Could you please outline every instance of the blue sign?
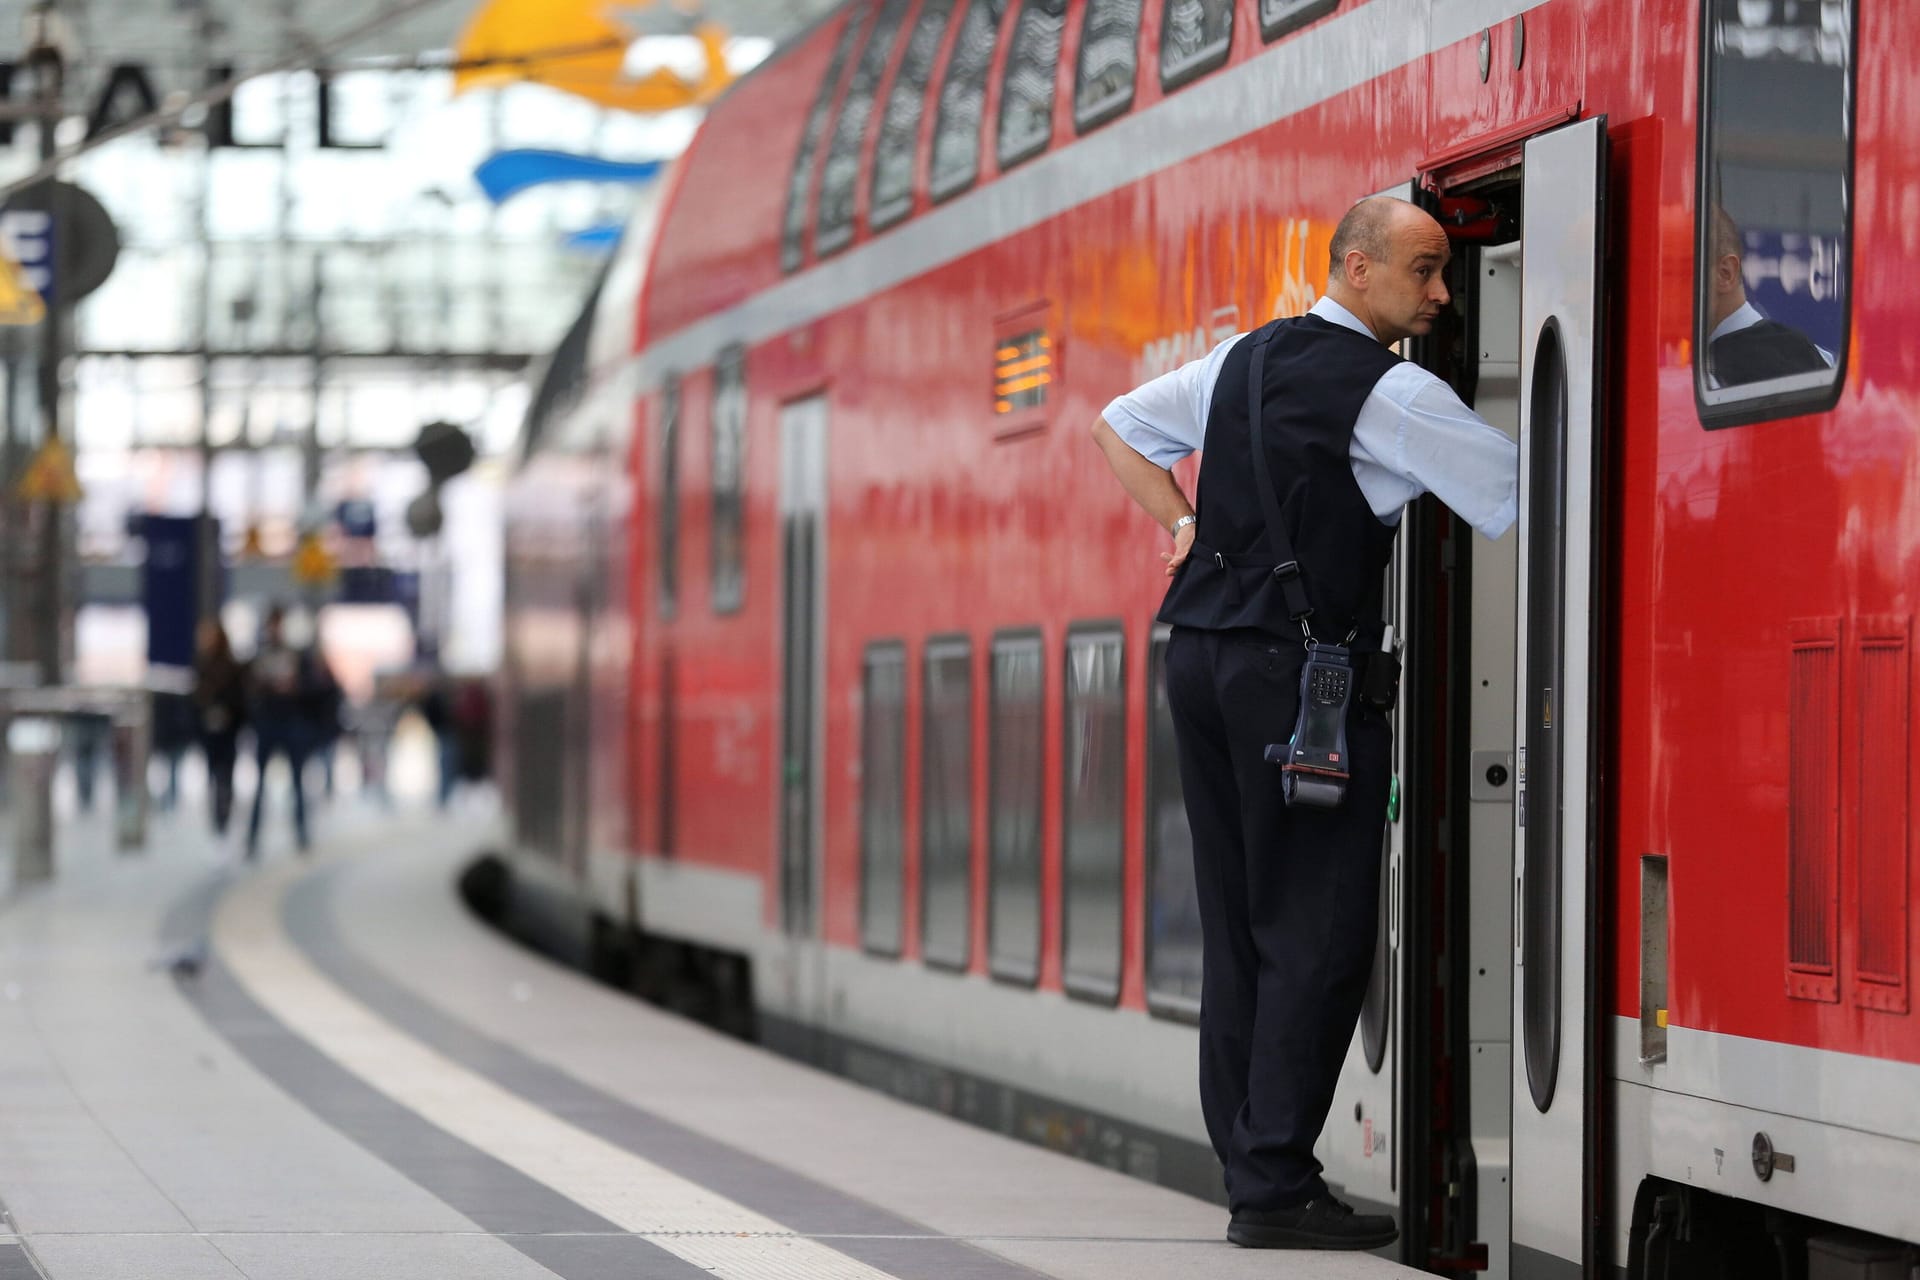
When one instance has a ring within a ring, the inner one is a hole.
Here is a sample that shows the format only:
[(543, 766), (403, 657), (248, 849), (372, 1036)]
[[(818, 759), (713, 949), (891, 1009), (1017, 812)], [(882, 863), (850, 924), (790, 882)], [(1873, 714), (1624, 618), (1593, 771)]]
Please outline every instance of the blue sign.
[[(147, 552), (142, 572), (142, 597), (148, 620), (147, 658), (150, 664), (189, 667), (193, 664), (199, 592), (198, 517), (146, 516), (141, 521)], [(213, 527), (214, 545), (218, 545), (218, 522)]]
[(363, 499), (348, 499), (339, 504), (336, 513), (336, 519), (343, 535), (349, 538), (373, 538), (376, 532), (376, 520), (375, 509), (372, 503)]

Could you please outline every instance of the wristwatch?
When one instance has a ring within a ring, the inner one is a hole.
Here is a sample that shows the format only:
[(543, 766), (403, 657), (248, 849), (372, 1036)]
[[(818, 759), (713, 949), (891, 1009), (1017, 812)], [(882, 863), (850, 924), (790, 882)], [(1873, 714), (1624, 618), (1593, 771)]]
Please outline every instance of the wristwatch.
[(1171, 527), (1170, 534), (1176, 538), (1181, 530), (1191, 524), (1197, 524), (1197, 516), (1190, 514), (1178, 518)]

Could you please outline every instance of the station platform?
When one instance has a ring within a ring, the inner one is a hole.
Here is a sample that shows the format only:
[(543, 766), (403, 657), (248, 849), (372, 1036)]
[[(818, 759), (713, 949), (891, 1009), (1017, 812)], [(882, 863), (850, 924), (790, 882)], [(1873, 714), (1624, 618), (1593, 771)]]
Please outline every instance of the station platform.
[(1340, 1280), (1420, 1274), (1367, 1255), (1245, 1252), (1225, 1243), (1219, 1207), (956, 1122), (772, 1055), (594, 983), (499, 936), (465, 910), (454, 882), (491, 833), (486, 817), (388, 816), (341, 808), (330, 812), (311, 856), (271, 845), (257, 865), (218, 854), (193, 813), (157, 819), (146, 854), (115, 855), (107, 827), (69, 826), (54, 880), (0, 897), (0, 1280), (327, 1280), (439, 1278), (961, 1280), (1294, 1277)]

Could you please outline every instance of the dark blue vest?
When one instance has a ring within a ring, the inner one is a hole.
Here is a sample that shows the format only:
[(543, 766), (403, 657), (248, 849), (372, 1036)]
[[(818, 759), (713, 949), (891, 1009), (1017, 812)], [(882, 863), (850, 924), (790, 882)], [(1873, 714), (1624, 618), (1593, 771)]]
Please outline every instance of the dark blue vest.
[[(1310, 315), (1280, 322), (1265, 356), (1262, 432), (1282, 518), (1302, 570), (1316, 638), (1337, 642), (1357, 627), (1356, 648), (1376, 648), (1381, 630), (1381, 595), (1395, 530), (1375, 516), (1353, 475), (1349, 452), (1355, 423), (1370, 391), (1401, 358), (1369, 336)], [(1205, 432), (1197, 500), (1198, 532), (1192, 554), (1173, 580), (1158, 616), (1163, 623), (1206, 629), (1251, 628), (1294, 640), (1301, 636), (1285, 605), (1268, 539), (1252, 463), (1248, 384), (1251, 342), (1243, 338), (1228, 352), (1214, 388)]]

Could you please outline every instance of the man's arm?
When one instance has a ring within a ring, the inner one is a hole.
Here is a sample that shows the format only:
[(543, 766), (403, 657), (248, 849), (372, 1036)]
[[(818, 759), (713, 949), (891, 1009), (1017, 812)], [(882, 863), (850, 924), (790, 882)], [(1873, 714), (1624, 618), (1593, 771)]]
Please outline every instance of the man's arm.
[[(1193, 514), (1192, 508), (1169, 471), (1149, 460), (1124, 441), (1103, 418), (1096, 418), (1091, 433), (1113, 471), (1129, 495), (1165, 529), (1170, 529), (1181, 517)], [(1161, 554), (1169, 577), (1186, 561), (1193, 543), (1197, 524), (1189, 523), (1174, 534), (1174, 551)]]

